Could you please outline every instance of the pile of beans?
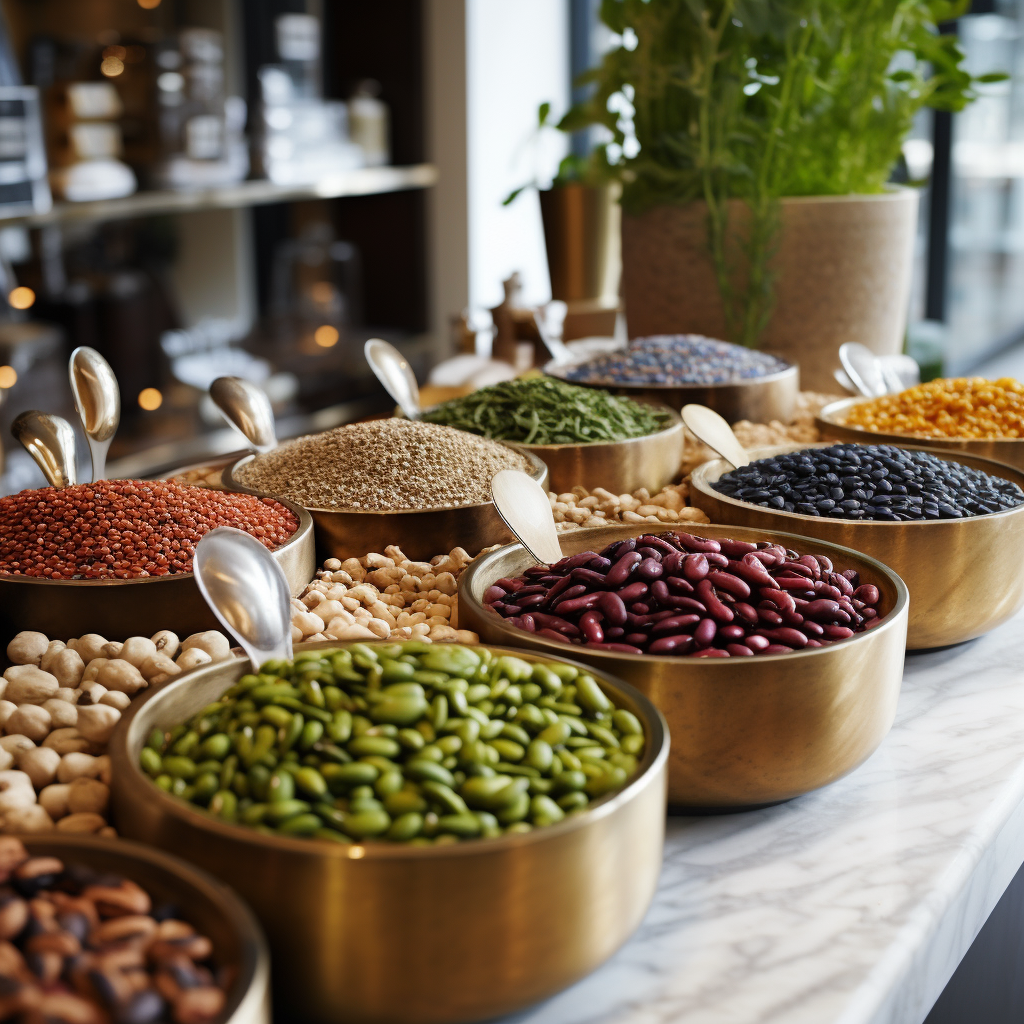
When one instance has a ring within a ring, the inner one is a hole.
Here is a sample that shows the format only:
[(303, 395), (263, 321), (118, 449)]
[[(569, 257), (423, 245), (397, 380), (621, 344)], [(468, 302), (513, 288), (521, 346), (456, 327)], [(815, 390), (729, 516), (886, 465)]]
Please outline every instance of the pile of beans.
[(871, 431), (935, 437), (978, 439), (1024, 437), (1024, 385), (1013, 379), (1007, 378), (991, 381), (981, 378), (936, 379), (898, 393), (855, 404), (847, 413), (846, 424)]
[(490, 501), (490, 480), (502, 468), (532, 472), (533, 466), (521, 452), (500, 443), (445, 426), (394, 418), (350, 424), (298, 439), (257, 457), (234, 473), (241, 483), (256, 490), (281, 495), (308, 508), (368, 511), (416, 510), (454, 507)]
[(687, 506), (688, 484), (682, 483), (677, 485), (668, 485), (652, 496), (645, 487), (630, 494), (617, 495), (603, 488), (596, 488), (590, 491), (580, 486), (561, 494), (548, 493), (553, 516), (560, 532), (578, 527), (588, 528), (645, 522), (658, 523), (673, 523), (677, 522), (708, 523), (707, 516), (700, 510)]
[(771, 509), (818, 517), (891, 522), (966, 518), (1002, 511), (1024, 503), (1024, 491), (1013, 482), (928, 453), (884, 445), (841, 444), (778, 455), (751, 463), (723, 475), (713, 486), (726, 496)]
[(131, 880), (46, 856), (31, 856), (18, 839), (0, 838), (0, 1015), (1, 1019), (52, 1024), (158, 1024), (211, 1024), (222, 1015), (226, 1001), (225, 990), (210, 962), (214, 945), (168, 907), (154, 907), (150, 894)]
[(389, 545), (383, 554), (371, 553), (357, 559), (328, 559), (315, 579), (297, 599), (292, 600), (292, 641), (409, 639), (437, 642), (478, 643), (480, 638), (471, 631), (458, 629), (457, 584), (462, 571), (473, 560), (463, 548), (456, 548), (446, 555), (435, 556), (429, 563), (410, 560), (398, 546)]
[(111, 642), (94, 633), (67, 642), (51, 641), (43, 634), (28, 631), (17, 634), (6, 649), (11, 665), (0, 679), (0, 816), (0, 833), (34, 833), (52, 830), (109, 836), (116, 834), (108, 823), (110, 760), (106, 753), (108, 741), (122, 714), (135, 695), (182, 672), (229, 656), (230, 644), (223, 634), (213, 631), (191, 635), (182, 642), (170, 631), (157, 632), (152, 638), (132, 637), (123, 643)]
[(427, 846), (522, 832), (555, 823), (586, 808), (591, 801), (621, 788), (636, 770), (646, 742), (640, 721), (626, 709), (616, 709), (592, 676), (566, 663), (533, 663), (482, 648), (410, 642), (304, 652), (292, 662), (267, 662), (258, 675), (245, 675), (218, 700), (167, 733), (155, 729), (140, 757), (141, 766), (162, 789), (199, 805), (218, 818), (282, 835), (312, 837), (344, 843), (373, 839)]
[(716, 384), (757, 378), (780, 372), (788, 368), (788, 364), (774, 356), (741, 346), (696, 335), (661, 335), (634, 340), (626, 350), (602, 355), (580, 364), (558, 369), (557, 374), (568, 380), (587, 384), (680, 386)]
[(206, 533), (219, 526), (230, 526), (252, 534), (272, 550), (287, 541), (299, 526), (296, 516), (279, 502), (246, 494), (215, 491), (163, 481), (105, 480), (58, 489), (47, 487), (0, 498), (0, 573), (55, 579), (127, 579), (190, 572), (196, 543)]
[(670, 532), (618, 541), (601, 551), (570, 555), (554, 565), (533, 567), (517, 578), (501, 578), (484, 594), (484, 603), (519, 629), (563, 643), (622, 653), (706, 657), (788, 654), (795, 650), (825, 646), (878, 625), (880, 593), (873, 584), (861, 585), (856, 570), (836, 571), (826, 555), (799, 555), (776, 544), (712, 539)]

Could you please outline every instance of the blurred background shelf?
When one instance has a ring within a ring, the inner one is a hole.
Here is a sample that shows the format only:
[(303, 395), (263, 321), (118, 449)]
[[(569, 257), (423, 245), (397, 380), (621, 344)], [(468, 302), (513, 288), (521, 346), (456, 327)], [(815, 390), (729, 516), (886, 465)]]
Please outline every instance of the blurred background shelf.
[(34, 228), (73, 222), (96, 222), (209, 210), (237, 209), (280, 203), (375, 195), (431, 187), (437, 182), (437, 170), (430, 163), (403, 167), (370, 167), (345, 171), (321, 180), (315, 184), (297, 186), (279, 185), (267, 180), (248, 180), (227, 186), (184, 191), (164, 190), (141, 191), (121, 199), (79, 203), (57, 202), (48, 213), (9, 216), (0, 215), (0, 227), (19, 226)]

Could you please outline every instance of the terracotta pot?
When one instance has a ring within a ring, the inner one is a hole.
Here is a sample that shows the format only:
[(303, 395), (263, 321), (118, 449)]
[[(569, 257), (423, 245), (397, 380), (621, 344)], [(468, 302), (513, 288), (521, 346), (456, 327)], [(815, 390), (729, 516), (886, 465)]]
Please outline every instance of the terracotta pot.
[[(833, 370), (839, 365), (837, 351), (842, 342), (857, 341), (883, 355), (902, 351), (909, 299), (919, 194), (914, 189), (895, 189), (882, 194), (791, 198), (782, 200), (782, 228), (773, 265), (777, 273), (775, 310), (759, 344), (799, 364), (803, 387), (819, 391), (836, 391)], [(624, 214), (622, 224), (623, 287), (630, 337), (666, 333), (696, 333), (721, 338), (727, 336), (722, 306), (707, 243), (705, 204), (657, 207), (638, 216)], [(730, 226), (741, 231), (749, 213), (744, 203), (730, 203)]]

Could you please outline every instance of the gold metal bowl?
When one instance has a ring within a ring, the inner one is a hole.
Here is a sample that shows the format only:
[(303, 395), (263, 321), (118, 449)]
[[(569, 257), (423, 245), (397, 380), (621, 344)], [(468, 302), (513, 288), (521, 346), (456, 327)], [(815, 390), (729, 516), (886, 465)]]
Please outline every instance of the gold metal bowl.
[(758, 423), (768, 423), (775, 419), (787, 424), (792, 421), (799, 388), (799, 368), (792, 364), (778, 373), (727, 383), (705, 385), (603, 384), (568, 379), (565, 371), (593, 358), (591, 354), (581, 359), (559, 364), (551, 361), (542, 368), (544, 373), (578, 386), (597, 388), (617, 394), (665, 405), (680, 411), (685, 404), (701, 404), (714, 409), (730, 423), (746, 420)]
[[(565, 645), (518, 629), (483, 604), (483, 594), (498, 578), (517, 575), (535, 562), (520, 544), (510, 545), (474, 561), (459, 582), (459, 623), (479, 633), (483, 641), (524, 647), (547, 656), (561, 653), (630, 682), (662, 710), (674, 739), (669, 758), (669, 803), (676, 806), (724, 809), (765, 804), (789, 799), (832, 782), (857, 767), (875, 750), (892, 725), (902, 676), (907, 620), (908, 591), (898, 576), (873, 559), (847, 549), (771, 530), (701, 525), (694, 530), (701, 536), (775, 541), (805, 553), (825, 554), (840, 568), (856, 568), (863, 582), (876, 584), (881, 594), (880, 612), (886, 620), (879, 626), (833, 645), (781, 655), (721, 659), (622, 654)], [(603, 548), (618, 539), (677, 530), (676, 526), (648, 524), (574, 531), (558, 535), (565, 555)]]
[[(911, 599), (907, 646), (912, 650), (943, 646), (973, 639), (1000, 625), (1024, 606), (1024, 505), (993, 514), (963, 519), (897, 522), (848, 521), (768, 509), (728, 497), (711, 486), (731, 467), (720, 459), (699, 465), (691, 475), (690, 501), (713, 521), (762, 530), (785, 529), (813, 538), (847, 546), (874, 557), (900, 575), (909, 589)], [(1007, 465), (963, 453), (900, 444), (904, 449), (922, 451), (1011, 481), (1024, 489), (1024, 473)], [(749, 454), (754, 460), (782, 453), (826, 446), (831, 443), (800, 444), (752, 449)]]
[[(221, 822), (158, 789), (138, 768), (138, 755), (153, 727), (170, 728), (218, 697), (246, 671), (249, 663), (237, 659), (196, 670), (136, 704), (123, 716), (111, 742), (114, 817), (120, 832), (186, 857), (232, 885), (252, 906), (270, 938), (274, 965), (274, 995), (279, 1017), (317, 1024), (459, 1024), (513, 1012), (548, 997), (583, 977), (611, 955), (639, 925), (653, 895), (661, 867), (668, 741), (664, 720), (645, 697), (609, 676), (594, 674), (613, 702), (639, 716), (648, 740), (638, 773), (622, 790), (594, 803), (586, 812), (532, 832), (446, 846), (414, 847), (380, 842), (349, 846), (270, 835)], [(498, 649), (531, 660), (553, 660), (522, 652)], [(301, 644), (298, 650), (339, 645)]]
[(896, 444), (902, 446), (913, 445), (929, 449), (941, 449), (998, 461), (1024, 471), (1024, 438), (965, 439), (870, 431), (860, 427), (848, 425), (846, 420), (853, 406), (869, 401), (862, 398), (850, 398), (831, 403), (823, 408), (815, 419), (815, 425), (823, 440), (869, 444)]
[(134, 881), (151, 895), (155, 906), (166, 904), (174, 906), (181, 917), (210, 939), (214, 949), (213, 958), (218, 968), (225, 968), (233, 979), (228, 990), (223, 1024), (270, 1024), (270, 959), (265, 938), (252, 912), (227, 886), (178, 858), (144, 845), (119, 839), (114, 840), (52, 832), (19, 837), (32, 855), (57, 857), (69, 865), (78, 864), (103, 872), (112, 872)]
[[(158, 629), (170, 629), (181, 636), (221, 626), (199, 591), (193, 573), (180, 573), (166, 576), (132, 579), (52, 580), (23, 576), (0, 574), (0, 642), (5, 643), (20, 630), (41, 631), (51, 638), (64, 640), (96, 632), (112, 640), (137, 635), (149, 636)], [(304, 508), (284, 499), (274, 498), (298, 516), (299, 524), (295, 534), (271, 553), (285, 573), (293, 596), (297, 596), (313, 576), (317, 567), (312, 518)]]
[[(343, 559), (362, 556), (369, 552), (383, 552), (386, 545), (398, 545), (411, 560), (426, 560), (460, 546), (474, 556), (485, 547), (510, 541), (513, 537), (491, 501), (482, 503), (439, 509), (379, 511), (307, 509), (313, 520), (318, 554), (323, 559), (329, 557)], [(255, 457), (250, 453), (224, 469), (224, 485), (231, 490), (256, 493), (236, 479), (235, 472)], [(532, 477), (543, 486), (547, 484), (548, 470), (544, 463), (530, 452), (509, 444), (532, 463)]]
[(591, 490), (599, 486), (616, 494), (631, 493), (644, 487), (653, 495), (679, 475), (685, 441), (685, 431), (679, 414), (666, 406), (657, 406), (670, 420), (666, 427), (649, 435), (615, 442), (545, 445), (529, 445), (513, 442), (519, 449), (531, 453), (546, 464), (549, 472), (548, 489), (558, 494), (568, 492), (578, 485)]

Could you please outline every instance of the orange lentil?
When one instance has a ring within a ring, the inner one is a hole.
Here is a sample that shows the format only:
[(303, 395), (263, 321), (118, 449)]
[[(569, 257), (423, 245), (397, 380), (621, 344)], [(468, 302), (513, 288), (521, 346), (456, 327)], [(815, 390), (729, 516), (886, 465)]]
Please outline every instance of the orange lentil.
[(1024, 385), (1010, 377), (992, 381), (982, 378), (936, 379), (901, 392), (853, 405), (847, 415), (846, 424), (874, 432), (923, 436), (973, 439), (992, 438), (1024, 438)]
[(166, 481), (104, 480), (60, 489), (47, 487), (0, 498), (0, 574), (32, 576), (53, 579), (127, 579), (190, 572), (196, 544), (203, 535), (218, 526), (229, 526), (245, 531), (273, 550), (287, 540), (299, 526), (296, 516), (280, 502), (251, 495), (182, 485)]

